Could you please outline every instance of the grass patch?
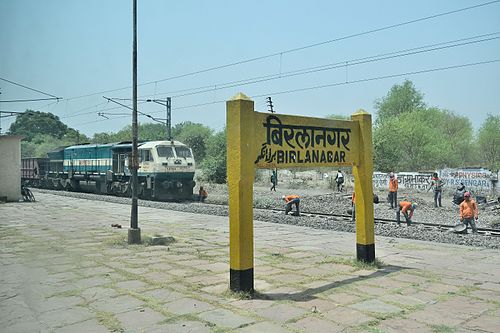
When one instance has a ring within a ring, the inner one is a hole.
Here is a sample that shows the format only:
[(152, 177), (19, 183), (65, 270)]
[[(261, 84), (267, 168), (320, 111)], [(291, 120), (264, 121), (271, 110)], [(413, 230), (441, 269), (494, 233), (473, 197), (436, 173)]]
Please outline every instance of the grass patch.
[(112, 313), (108, 312), (101, 312), (101, 311), (96, 313), (96, 317), (98, 322), (109, 330), (113, 332), (123, 332), (124, 330), (121, 325), (120, 323)]
[(455, 328), (445, 325), (432, 325), (432, 331), (435, 333), (453, 333), (455, 332)]
[(108, 238), (104, 239), (103, 244), (104, 242), (104, 245), (115, 247), (127, 247), (128, 245), (128, 236), (125, 234), (118, 234)]
[(464, 296), (466, 296), (470, 295), (470, 293), (479, 289), (478, 287), (474, 286), (463, 286), (459, 288), (459, 289), (456, 293), (456, 294)]
[(362, 261), (355, 259), (357, 258), (346, 258), (328, 257), (330, 258), (326, 258), (321, 262), (322, 264), (327, 263), (332, 263), (336, 264), (347, 265), (353, 267), (357, 270), (374, 270), (382, 268), (385, 264), (380, 260), (376, 258), (374, 262), (370, 263), (360, 260)]
[(379, 323), (379, 321), (377, 320), (373, 320), (369, 322), (358, 327), (360, 333), (361, 332), (380, 333), (387, 333), (387, 331), (385, 331), (377, 327), (376, 327)]
[(229, 289), (225, 291), (221, 294), (226, 298), (234, 298), (240, 300), (248, 300), (252, 299), (255, 294), (255, 291), (253, 295), (251, 292), (238, 291), (240, 292), (231, 291), (230, 289)]
[(73, 290), (69, 290), (52, 294), (49, 296), (45, 298), (47, 299), (53, 297), (65, 297), (80, 296), (82, 291), (82, 289), (71, 289)]
[(199, 259), (212, 261), (217, 258), (215, 257), (217, 256), (209, 255), (203, 252), (198, 249), (196, 249), (196, 253), (195, 254)]
[(260, 258), (261, 259), (268, 262), (272, 263), (276, 263), (292, 262), (296, 261), (284, 255), (285, 254), (279, 253), (271, 253), (267, 255)]

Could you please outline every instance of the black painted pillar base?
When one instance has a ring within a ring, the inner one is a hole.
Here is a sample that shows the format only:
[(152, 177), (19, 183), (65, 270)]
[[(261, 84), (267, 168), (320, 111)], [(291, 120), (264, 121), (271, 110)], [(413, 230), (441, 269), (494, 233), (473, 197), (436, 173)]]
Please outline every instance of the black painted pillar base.
[(366, 245), (362, 244), (356, 244), (357, 256), (357, 260), (359, 261), (363, 261), (369, 263), (371, 263), (375, 261), (375, 244), (370, 244)]
[(128, 231), (128, 244), (141, 244), (141, 229), (139, 228), (129, 228)]
[(236, 292), (247, 292), (254, 293), (254, 272), (253, 268), (243, 270), (236, 270), (230, 269), (230, 290)]

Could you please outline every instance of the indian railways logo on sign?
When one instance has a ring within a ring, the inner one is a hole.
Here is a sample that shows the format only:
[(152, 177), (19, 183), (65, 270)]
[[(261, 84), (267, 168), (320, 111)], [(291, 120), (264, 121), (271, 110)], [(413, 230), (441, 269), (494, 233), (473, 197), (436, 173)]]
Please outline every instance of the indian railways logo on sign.
[(350, 121), (344, 121), (281, 115), (280, 116), (257, 113), (257, 123), (263, 125), (256, 128), (256, 136), (261, 143), (259, 151), (254, 163), (259, 167), (319, 166), (340, 165), (351, 165), (357, 162), (358, 130), (357, 123)]

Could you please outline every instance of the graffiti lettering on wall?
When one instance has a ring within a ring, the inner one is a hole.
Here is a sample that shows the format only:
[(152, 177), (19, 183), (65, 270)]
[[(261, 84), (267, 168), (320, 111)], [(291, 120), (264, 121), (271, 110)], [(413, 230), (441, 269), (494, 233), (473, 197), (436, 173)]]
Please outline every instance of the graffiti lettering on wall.
[[(400, 189), (401, 188), (419, 190), (427, 190), (430, 186), (432, 175), (431, 173), (419, 173), (403, 172), (396, 175)], [(389, 180), (389, 175), (385, 173), (375, 172), (373, 176), (373, 186), (380, 188), (388, 188)]]
[(492, 181), (493, 175), (491, 171), (483, 169), (444, 169), (440, 171), (441, 178), (445, 181), (447, 187), (448, 186), (454, 188), (462, 183), (468, 188), (474, 188), (484, 190), (491, 190), (493, 185)]
[[(439, 176), (445, 183), (445, 190), (453, 191), (462, 183), (468, 188), (477, 191), (491, 191), (495, 185), (495, 182), (498, 178), (497, 174), (485, 169), (445, 169), (437, 171)], [(426, 190), (430, 187), (432, 175), (432, 173), (420, 173), (402, 172), (395, 175), (397, 176), (398, 182), (400, 188), (419, 190)], [(375, 172), (373, 176), (373, 186), (376, 188), (388, 188), (389, 176), (387, 173)]]

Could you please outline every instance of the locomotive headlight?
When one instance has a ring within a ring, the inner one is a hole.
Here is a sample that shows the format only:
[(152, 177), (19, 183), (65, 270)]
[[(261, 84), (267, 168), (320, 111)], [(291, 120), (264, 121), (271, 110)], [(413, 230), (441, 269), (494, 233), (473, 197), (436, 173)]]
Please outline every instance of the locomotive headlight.
[(163, 181), (162, 184), (165, 189), (167, 189), (171, 188), (173, 184), (172, 183), (171, 181)]
[(180, 181), (176, 182), (176, 186), (177, 188), (181, 188), (183, 186), (182, 182), (178, 182)]

